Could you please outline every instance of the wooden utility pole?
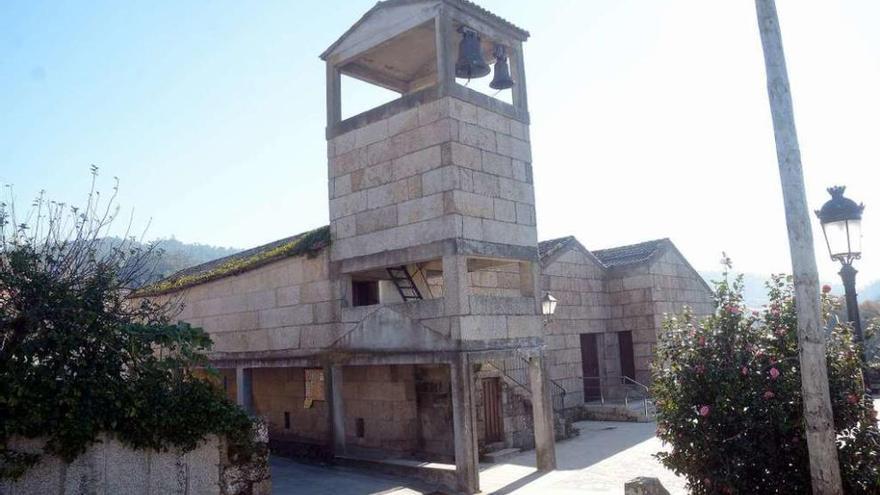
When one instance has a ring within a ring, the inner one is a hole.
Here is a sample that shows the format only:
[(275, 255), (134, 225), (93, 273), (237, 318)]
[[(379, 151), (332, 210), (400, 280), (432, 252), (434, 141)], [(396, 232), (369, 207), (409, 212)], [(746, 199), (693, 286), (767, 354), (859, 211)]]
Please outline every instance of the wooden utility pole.
[(841, 494), (842, 490), (827, 372), (825, 340), (820, 325), (819, 284), (809, 212), (807, 205), (799, 147), (794, 120), (790, 90), (776, 9), (775, 0), (755, 0), (767, 76), (767, 82), (785, 210), (794, 281), (798, 323), (798, 332), (806, 437), (809, 453), (813, 494)]

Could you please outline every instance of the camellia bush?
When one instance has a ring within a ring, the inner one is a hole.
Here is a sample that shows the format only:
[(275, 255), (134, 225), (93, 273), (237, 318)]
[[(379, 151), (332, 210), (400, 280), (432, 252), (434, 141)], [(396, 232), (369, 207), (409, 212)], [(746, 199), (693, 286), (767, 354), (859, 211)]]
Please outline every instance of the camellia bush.
[[(743, 305), (741, 276), (730, 283), (726, 271), (723, 280), (716, 283), (716, 313), (700, 321), (688, 314), (667, 318), (659, 341), (653, 372), (659, 436), (670, 449), (656, 455), (665, 466), (686, 478), (693, 494), (780, 494), (811, 493), (811, 484), (800, 378), (795, 301), (790, 277), (775, 276), (768, 286), (770, 303), (759, 311), (750, 311)], [(865, 389), (858, 350), (848, 326), (838, 324), (828, 329), (827, 358), (830, 388), (841, 473), (846, 493), (880, 493), (880, 434), (872, 399)], [(827, 287), (823, 289), (823, 310), (827, 319), (832, 309)]]
[(167, 449), (175, 447), (190, 451), (208, 434), (224, 435), (229, 441), (233, 455), (246, 462), (256, 447), (252, 441), (252, 419), (194, 371), (206, 364), (204, 353), (212, 343), (204, 331), (172, 322), (177, 305), (130, 298), (136, 281), (142, 279), (154, 254), (127, 238), (108, 241), (107, 230), (116, 214), (113, 208), (100, 208), (94, 185), (85, 207), (80, 210), (39, 198), (23, 219), (16, 217), (14, 205), (0, 203), (0, 478), (17, 478), (38, 461), (40, 456), (12, 449), (14, 438), (39, 438), (46, 441), (44, 451), (70, 462), (106, 433), (135, 448)]

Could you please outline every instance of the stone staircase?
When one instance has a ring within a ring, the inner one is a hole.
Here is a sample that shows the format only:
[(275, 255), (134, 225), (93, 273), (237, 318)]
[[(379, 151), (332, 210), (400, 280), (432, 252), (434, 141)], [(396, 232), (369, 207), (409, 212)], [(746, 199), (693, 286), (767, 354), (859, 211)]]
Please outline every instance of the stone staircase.
[[(532, 399), (531, 391), (528, 385), (527, 362), (523, 357), (501, 360), (490, 360), (485, 363), (499, 372), (503, 381), (519, 396), (530, 403)], [(563, 407), (564, 397), (564, 388), (551, 379), (550, 384), (552, 398), (551, 402), (554, 414), (554, 429), (556, 441), (571, 438), (579, 434), (579, 430), (572, 425), (575, 420)]]

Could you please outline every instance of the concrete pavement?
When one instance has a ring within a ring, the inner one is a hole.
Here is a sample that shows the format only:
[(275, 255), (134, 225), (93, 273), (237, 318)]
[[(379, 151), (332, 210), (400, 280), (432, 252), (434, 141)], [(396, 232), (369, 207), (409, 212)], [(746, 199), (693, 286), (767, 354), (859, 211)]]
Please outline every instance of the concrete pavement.
[[(558, 470), (547, 474), (539, 474), (535, 468), (535, 455), (533, 451), (510, 458), (503, 464), (482, 464), (479, 469), (482, 492), (501, 495), (527, 495), (622, 494), (624, 482), (638, 476), (656, 476), (672, 494), (686, 494), (685, 482), (663, 467), (651, 455), (661, 450), (661, 443), (655, 436), (655, 423), (587, 422), (575, 423), (581, 431), (580, 436), (557, 444)], [(386, 495), (425, 495), (434, 492), (431, 487), (406, 479), (380, 475), (357, 470), (301, 464), (287, 459), (272, 457), (273, 490), (274, 494), (347, 495), (381, 494)]]
[[(655, 423), (629, 423), (588, 421), (575, 424), (582, 431), (580, 436), (557, 444), (558, 470), (547, 474), (536, 473), (534, 452), (526, 452), (497, 465), (484, 464), (479, 467), (482, 492), (498, 495), (601, 495), (622, 494), (624, 482), (638, 476), (657, 476), (672, 495), (686, 494), (685, 481), (663, 467), (651, 456), (662, 449), (662, 444), (655, 436)], [(273, 482), (273, 493), (280, 495), (297, 494), (322, 495), (425, 495), (434, 493), (433, 487), (411, 480), (345, 468), (303, 464), (273, 456), (271, 463)], [(880, 398), (874, 404), (880, 411)]]

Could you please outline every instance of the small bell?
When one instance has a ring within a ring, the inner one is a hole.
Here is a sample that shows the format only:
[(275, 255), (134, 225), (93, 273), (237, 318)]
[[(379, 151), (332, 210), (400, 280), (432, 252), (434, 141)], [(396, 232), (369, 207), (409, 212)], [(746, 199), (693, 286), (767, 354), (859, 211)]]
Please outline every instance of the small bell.
[(461, 78), (472, 79), (486, 76), (490, 71), (490, 67), (482, 57), (480, 36), (475, 32), (469, 29), (461, 28), (462, 38), (459, 47), (458, 59), (455, 66), (455, 74), (457, 78)]
[(505, 46), (496, 44), (494, 50), (494, 54), (496, 61), (494, 68), (494, 74), (493, 79), (489, 85), (491, 89), (501, 90), (508, 89), (514, 86), (514, 82), (511, 78), (507, 59)]

